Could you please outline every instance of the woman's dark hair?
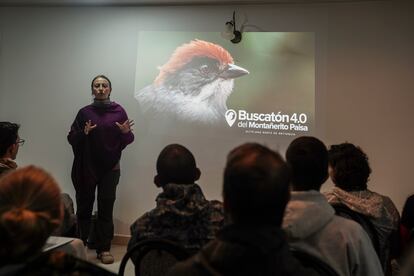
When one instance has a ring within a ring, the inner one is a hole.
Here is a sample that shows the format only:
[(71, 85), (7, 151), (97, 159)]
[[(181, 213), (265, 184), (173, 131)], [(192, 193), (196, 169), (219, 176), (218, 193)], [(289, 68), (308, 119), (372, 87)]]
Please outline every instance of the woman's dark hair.
[(111, 82), (108, 77), (107, 77), (104, 75), (99, 75), (97, 76), (92, 80), (91, 85), (91, 89), (93, 92), (93, 85), (95, 80), (99, 78), (102, 78), (108, 81), (110, 89), (111, 91), (112, 89), (112, 87)]
[(16, 143), (18, 136), (18, 130), (20, 126), (17, 124), (9, 122), (0, 122), (0, 157), (4, 156), (5, 155), (8, 148), (12, 145)]
[(367, 189), (367, 184), (371, 170), (368, 161), (367, 155), (358, 147), (350, 143), (344, 143), (336, 145), (332, 145), (329, 150), (329, 164), (332, 170), (332, 180), (336, 186), (346, 191), (359, 191)]

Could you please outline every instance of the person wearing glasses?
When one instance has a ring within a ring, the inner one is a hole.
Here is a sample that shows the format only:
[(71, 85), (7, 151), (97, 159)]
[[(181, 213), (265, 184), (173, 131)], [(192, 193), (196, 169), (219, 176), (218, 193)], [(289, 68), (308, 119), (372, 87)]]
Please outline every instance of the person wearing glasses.
[(90, 232), (93, 207), (95, 199), (95, 192), (97, 188), (97, 216), (94, 234), (95, 242), (93, 246), (96, 250), (98, 259), (105, 264), (113, 263), (114, 259), (110, 252), (111, 242), (114, 234), (113, 215), (113, 209), (116, 196), (116, 189), (120, 176), (120, 161), (122, 150), (135, 139), (132, 131), (133, 121), (129, 119), (124, 109), (118, 104), (110, 100), (110, 96), (112, 89), (110, 80), (105, 75), (98, 75), (92, 81), (91, 86), (93, 103), (80, 109), (72, 125), (67, 138), (73, 149), (74, 157), (71, 175), (73, 184), (76, 192), (77, 214), (80, 238), (87, 244)]
[(17, 165), (15, 161), (20, 145), (21, 147), (24, 143), (24, 140), (19, 138), (18, 131), (20, 126), (18, 124), (9, 122), (0, 122), (0, 176), (11, 170), (17, 169)]
[[(0, 178), (5, 177), (6, 173), (9, 173), (17, 169), (17, 165), (15, 161), (19, 148), (24, 144), (25, 140), (20, 138), (18, 132), (20, 125), (9, 122), (0, 122)], [(54, 236), (74, 236), (69, 234), (70, 229), (76, 228), (76, 222), (70, 204), (72, 200), (68, 194), (62, 193), (60, 197), (63, 204), (64, 215), (62, 219), (62, 223), (56, 229), (53, 233)], [(86, 259), (86, 252), (83, 247), (78, 246), (83, 242), (75, 238), (74, 240), (60, 249), (81, 258)]]

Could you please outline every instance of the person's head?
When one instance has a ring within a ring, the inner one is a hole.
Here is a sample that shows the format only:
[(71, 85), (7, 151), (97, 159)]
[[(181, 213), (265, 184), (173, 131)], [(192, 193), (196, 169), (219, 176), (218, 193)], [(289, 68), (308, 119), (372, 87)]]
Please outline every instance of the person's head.
[(18, 131), (20, 126), (17, 124), (9, 122), (0, 122), (0, 158), (8, 158), (15, 159), (18, 152), (19, 146), (19, 145), (24, 141), (19, 138)]
[(289, 200), (290, 194), (289, 188), (290, 174), (288, 167), (280, 155), (264, 146), (254, 143), (247, 143), (233, 149), (228, 155), (226, 166), (224, 171), (223, 188), (223, 194), (225, 213), (229, 215), (232, 221), (237, 224), (252, 225), (271, 225), (280, 226), (281, 224), (286, 205)]
[(328, 179), (328, 154), (326, 146), (318, 139), (314, 137), (303, 136), (298, 138), (297, 138), (290, 143), (286, 152), (286, 160), (292, 171), (292, 186), (293, 190), (298, 191), (320, 190), (321, 185)]
[(358, 147), (350, 143), (344, 143), (336, 145), (332, 145), (329, 150), (329, 159), (330, 175), (332, 180), (336, 186), (346, 191), (359, 191), (367, 189), (367, 184), (371, 170), (368, 161), (367, 155)]
[(5, 263), (20, 262), (40, 252), (47, 239), (55, 228), (59, 225), (62, 217), (62, 212), (60, 196), (60, 190), (55, 180), (48, 173), (41, 169), (33, 166), (29, 166), (9, 173), (0, 180), (0, 264)]
[(107, 77), (103, 75), (98, 75), (92, 80), (91, 87), (92, 93), (94, 97), (94, 99), (99, 100), (104, 100), (109, 99), (112, 89), (111, 83), (108, 77)]
[(163, 149), (159, 155), (157, 161), (156, 166), (157, 174), (154, 179), (154, 183), (159, 187), (161, 187), (168, 183), (183, 184), (191, 184), (198, 180), (201, 173), (199, 169), (197, 168), (195, 159), (192, 153), (188, 149), (181, 145), (177, 144), (170, 144)]

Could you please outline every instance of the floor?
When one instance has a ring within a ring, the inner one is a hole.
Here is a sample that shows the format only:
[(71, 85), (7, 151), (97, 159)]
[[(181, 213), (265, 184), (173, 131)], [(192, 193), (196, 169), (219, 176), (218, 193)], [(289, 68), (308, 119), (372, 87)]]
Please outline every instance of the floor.
[[(120, 264), (123, 257), (126, 253), (126, 249), (127, 249), (126, 245), (112, 245), (111, 250), (112, 255), (113, 255), (115, 260), (113, 264), (103, 264), (96, 258), (96, 254), (95, 250), (87, 249), (87, 255), (88, 261), (96, 264), (104, 268), (117, 274), (118, 274)], [(133, 265), (131, 261), (128, 261), (125, 271), (125, 276), (134, 276), (134, 269)]]

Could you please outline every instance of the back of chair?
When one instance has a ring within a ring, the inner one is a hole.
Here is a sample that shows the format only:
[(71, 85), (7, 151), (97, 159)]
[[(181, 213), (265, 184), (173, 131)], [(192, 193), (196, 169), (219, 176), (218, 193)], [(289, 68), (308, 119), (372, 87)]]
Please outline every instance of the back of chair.
[(362, 214), (352, 210), (350, 208), (343, 204), (332, 204), (332, 207), (335, 209), (336, 215), (346, 218), (350, 219), (360, 224), (365, 231), (366, 231), (372, 242), (374, 248), (376, 252), (379, 257), (381, 256), (379, 239), (377, 231), (375, 227), (371, 221), (368, 217)]
[(123, 258), (120, 265), (119, 272), (120, 276), (124, 275), (126, 265), (129, 259), (134, 259), (135, 267), (135, 275), (147, 275), (145, 276), (165, 275), (168, 271), (176, 262), (184, 260), (188, 258), (190, 254), (184, 247), (172, 241), (161, 239), (147, 239), (138, 243), (129, 250)]
[(293, 256), (305, 267), (311, 269), (321, 276), (339, 276), (339, 274), (329, 265), (323, 261), (319, 258), (301, 250), (293, 248), (289, 248)]

